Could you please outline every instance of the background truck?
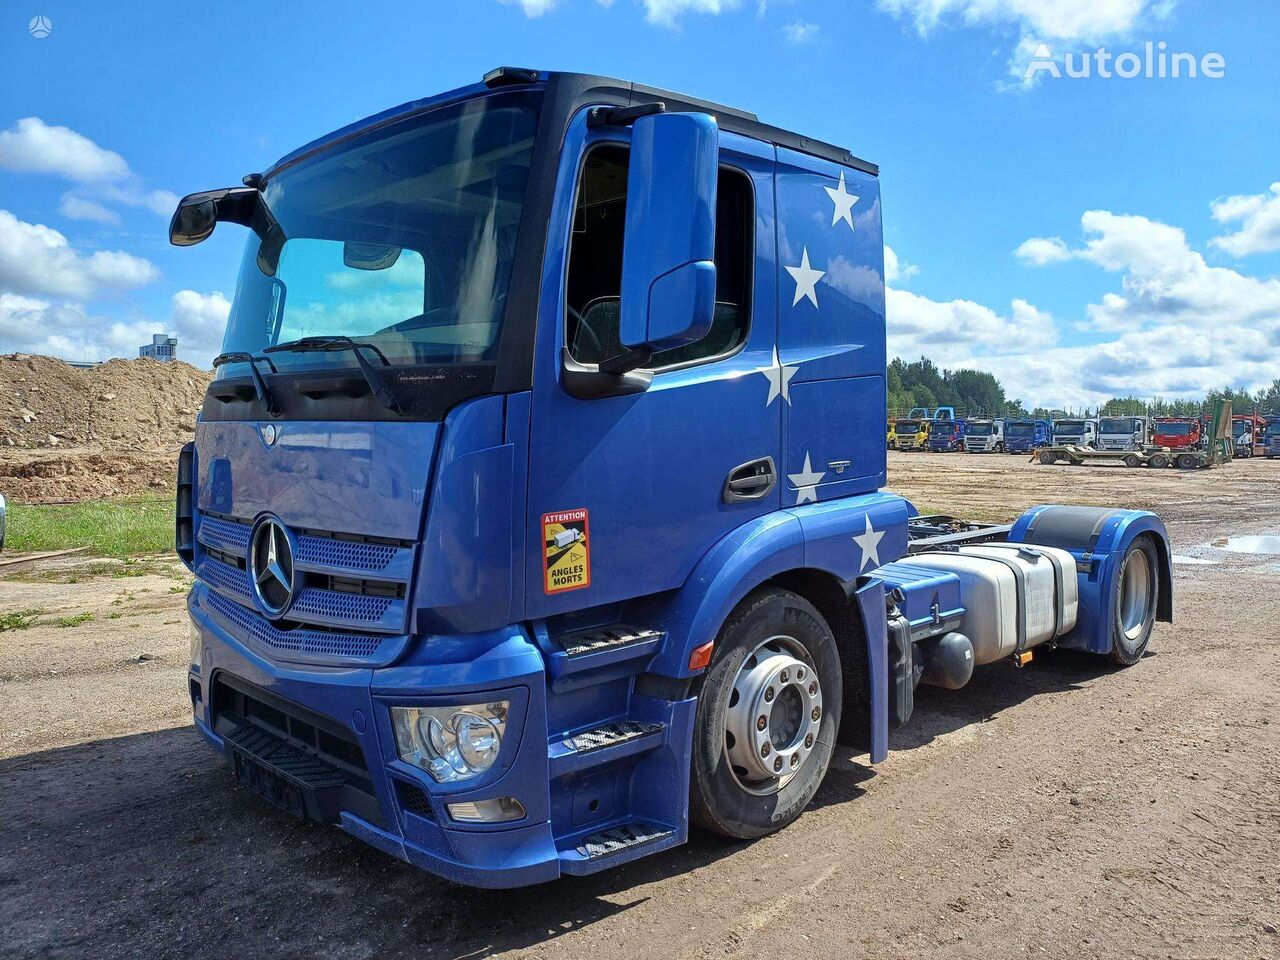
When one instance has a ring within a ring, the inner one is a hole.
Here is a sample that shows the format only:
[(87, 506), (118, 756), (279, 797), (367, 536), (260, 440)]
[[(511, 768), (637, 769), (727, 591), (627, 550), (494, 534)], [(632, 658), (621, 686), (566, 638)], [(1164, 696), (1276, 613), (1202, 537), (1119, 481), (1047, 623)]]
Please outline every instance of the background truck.
[(896, 421), (891, 419), (887, 421), (886, 432), (886, 448), (890, 450), (897, 449), (897, 444)]
[(1249, 458), (1254, 455), (1256, 446), (1261, 443), (1265, 432), (1267, 422), (1265, 417), (1256, 414), (1235, 415), (1232, 419), (1232, 428), (1234, 455), (1239, 458)]
[(1098, 420), (1090, 418), (1067, 418), (1053, 421), (1052, 431), (1053, 435), (1052, 441), (1055, 446), (1076, 446), (1090, 448), (1097, 448), (1097, 434)]
[(1267, 421), (1263, 436), (1263, 453), (1268, 459), (1280, 457), (1280, 417), (1270, 417)]
[(1172, 451), (1200, 448), (1204, 443), (1205, 432), (1200, 418), (1157, 418), (1152, 425), (1152, 446), (1165, 447)]
[(931, 421), (923, 419), (905, 419), (896, 421), (895, 428), (895, 438), (897, 449), (905, 451), (926, 449), (928, 440)]
[(1041, 505), (1003, 526), (928, 515), (885, 488), (886, 350), (883, 287), (829, 283), (826, 271), (839, 260), (869, 277), (884, 275), (880, 218), (853, 213), (879, 209), (878, 168), (844, 150), (770, 126), (739, 110), (609, 78), (499, 67), (477, 84), (394, 108), (302, 147), (238, 186), (185, 196), (169, 227), (173, 244), (199, 244), (222, 222), (249, 227), (218, 369), (178, 468), (176, 551), (194, 573), (188, 689), (196, 728), (247, 789), (297, 815), (332, 824), (388, 854), (461, 883), (504, 888), (599, 871), (684, 843), (691, 823), (733, 838), (757, 837), (785, 828), (811, 804), (839, 741), (860, 745), (874, 765), (887, 758), (889, 729), (910, 722), (917, 683), (963, 688), (978, 664), (1027, 660), (1053, 646), (1092, 652), (1129, 666), (1145, 655), (1155, 621), (1173, 617), (1166, 529), (1152, 512)]
[(1006, 450), (1010, 453), (1027, 453), (1050, 443), (1052, 439), (1052, 423), (1045, 419), (1018, 419), (1016, 420), (1006, 420), (1004, 429)]
[(1098, 423), (1097, 449), (1105, 450), (1139, 451), (1146, 447), (1148, 442), (1148, 420), (1144, 417), (1132, 416), (1122, 417), (1100, 417)]
[(995, 419), (969, 419), (965, 421), (963, 444), (964, 450), (969, 453), (996, 452), (1001, 453), (1005, 452), (1005, 421), (1000, 418)]
[(964, 440), (966, 429), (966, 423), (965, 419), (948, 418), (946, 419), (936, 419), (930, 423), (929, 435), (927, 445), (929, 450), (935, 452), (956, 452), (964, 450)]

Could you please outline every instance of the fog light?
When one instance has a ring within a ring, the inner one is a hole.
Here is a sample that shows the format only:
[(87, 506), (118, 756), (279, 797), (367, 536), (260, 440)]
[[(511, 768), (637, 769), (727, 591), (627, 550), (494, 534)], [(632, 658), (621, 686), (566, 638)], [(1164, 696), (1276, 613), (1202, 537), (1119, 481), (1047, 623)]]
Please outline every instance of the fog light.
[(512, 821), (522, 819), (526, 814), (525, 809), (513, 796), (493, 799), (446, 804), (451, 818), (456, 821), (463, 822), (495, 823)]
[(401, 759), (426, 771), (438, 782), (456, 782), (471, 779), (489, 770), (497, 760), (507, 720), (509, 700), (490, 703), (428, 708), (392, 707), (391, 712), (398, 754)]
[(190, 664), (194, 669), (199, 670), (201, 666), (201, 661), (202, 639), (199, 629), (194, 621), (189, 621)]

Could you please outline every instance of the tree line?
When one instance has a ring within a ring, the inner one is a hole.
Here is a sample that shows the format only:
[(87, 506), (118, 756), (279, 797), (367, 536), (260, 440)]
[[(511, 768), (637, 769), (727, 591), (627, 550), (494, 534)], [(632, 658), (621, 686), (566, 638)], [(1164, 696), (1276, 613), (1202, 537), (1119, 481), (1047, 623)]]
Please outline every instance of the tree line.
[(960, 416), (1042, 418), (1144, 415), (1156, 417), (1193, 417), (1208, 413), (1212, 402), (1218, 398), (1231, 400), (1234, 413), (1258, 413), (1280, 416), (1280, 379), (1274, 380), (1270, 386), (1253, 393), (1228, 387), (1211, 391), (1204, 398), (1114, 397), (1094, 407), (1066, 410), (1037, 406), (1029, 409), (1022, 400), (1007, 397), (1003, 385), (993, 374), (971, 369), (942, 370), (930, 359), (923, 357), (911, 363), (895, 357), (889, 364), (887, 374), (888, 408), (892, 416), (904, 416), (914, 407), (954, 406)]

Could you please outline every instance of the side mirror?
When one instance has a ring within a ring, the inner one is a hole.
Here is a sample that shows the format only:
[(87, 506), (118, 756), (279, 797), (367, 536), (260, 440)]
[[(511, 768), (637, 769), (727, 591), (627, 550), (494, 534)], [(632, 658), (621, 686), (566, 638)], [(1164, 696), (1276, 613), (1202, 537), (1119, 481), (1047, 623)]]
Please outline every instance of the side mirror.
[(654, 353), (695, 342), (708, 334), (714, 315), (716, 280), (714, 260), (719, 128), (709, 114), (667, 113), (640, 117), (634, 123), (629, 163), (619, 335), (628, 352), (614, 362), (600, 365), (616, 372), (643, 366)]
[(237, 187), (198, 193), (186, 196), (180, 202), (171, 220), (169, 234), (171, 244), (178, 246), (192, 246), (210, 237), (219, 221), (232, 222), (251, 227), (262, 236), (273, 221), (260, 199), (258, 190), (247, 187)]

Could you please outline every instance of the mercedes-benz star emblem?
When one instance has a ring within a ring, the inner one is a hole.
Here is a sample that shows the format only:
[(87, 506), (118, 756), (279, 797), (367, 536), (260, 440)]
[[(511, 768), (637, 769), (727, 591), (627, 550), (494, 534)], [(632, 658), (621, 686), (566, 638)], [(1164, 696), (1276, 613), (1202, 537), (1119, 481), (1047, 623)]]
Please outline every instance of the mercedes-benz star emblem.
[(261, 426), (261, 436), (266, 446), (270, 447), (274, 445), (278, 437), (278, 428), (273, 424), (266, 424)]
[(291, 542), (283, 524), (272, 518), (268, 518), (259, 524), (253, 535), (249, 563), (254, 593), (259, 605), (269, 617), (280, 617), (288, 608), (294, 595), (294, 566)]

